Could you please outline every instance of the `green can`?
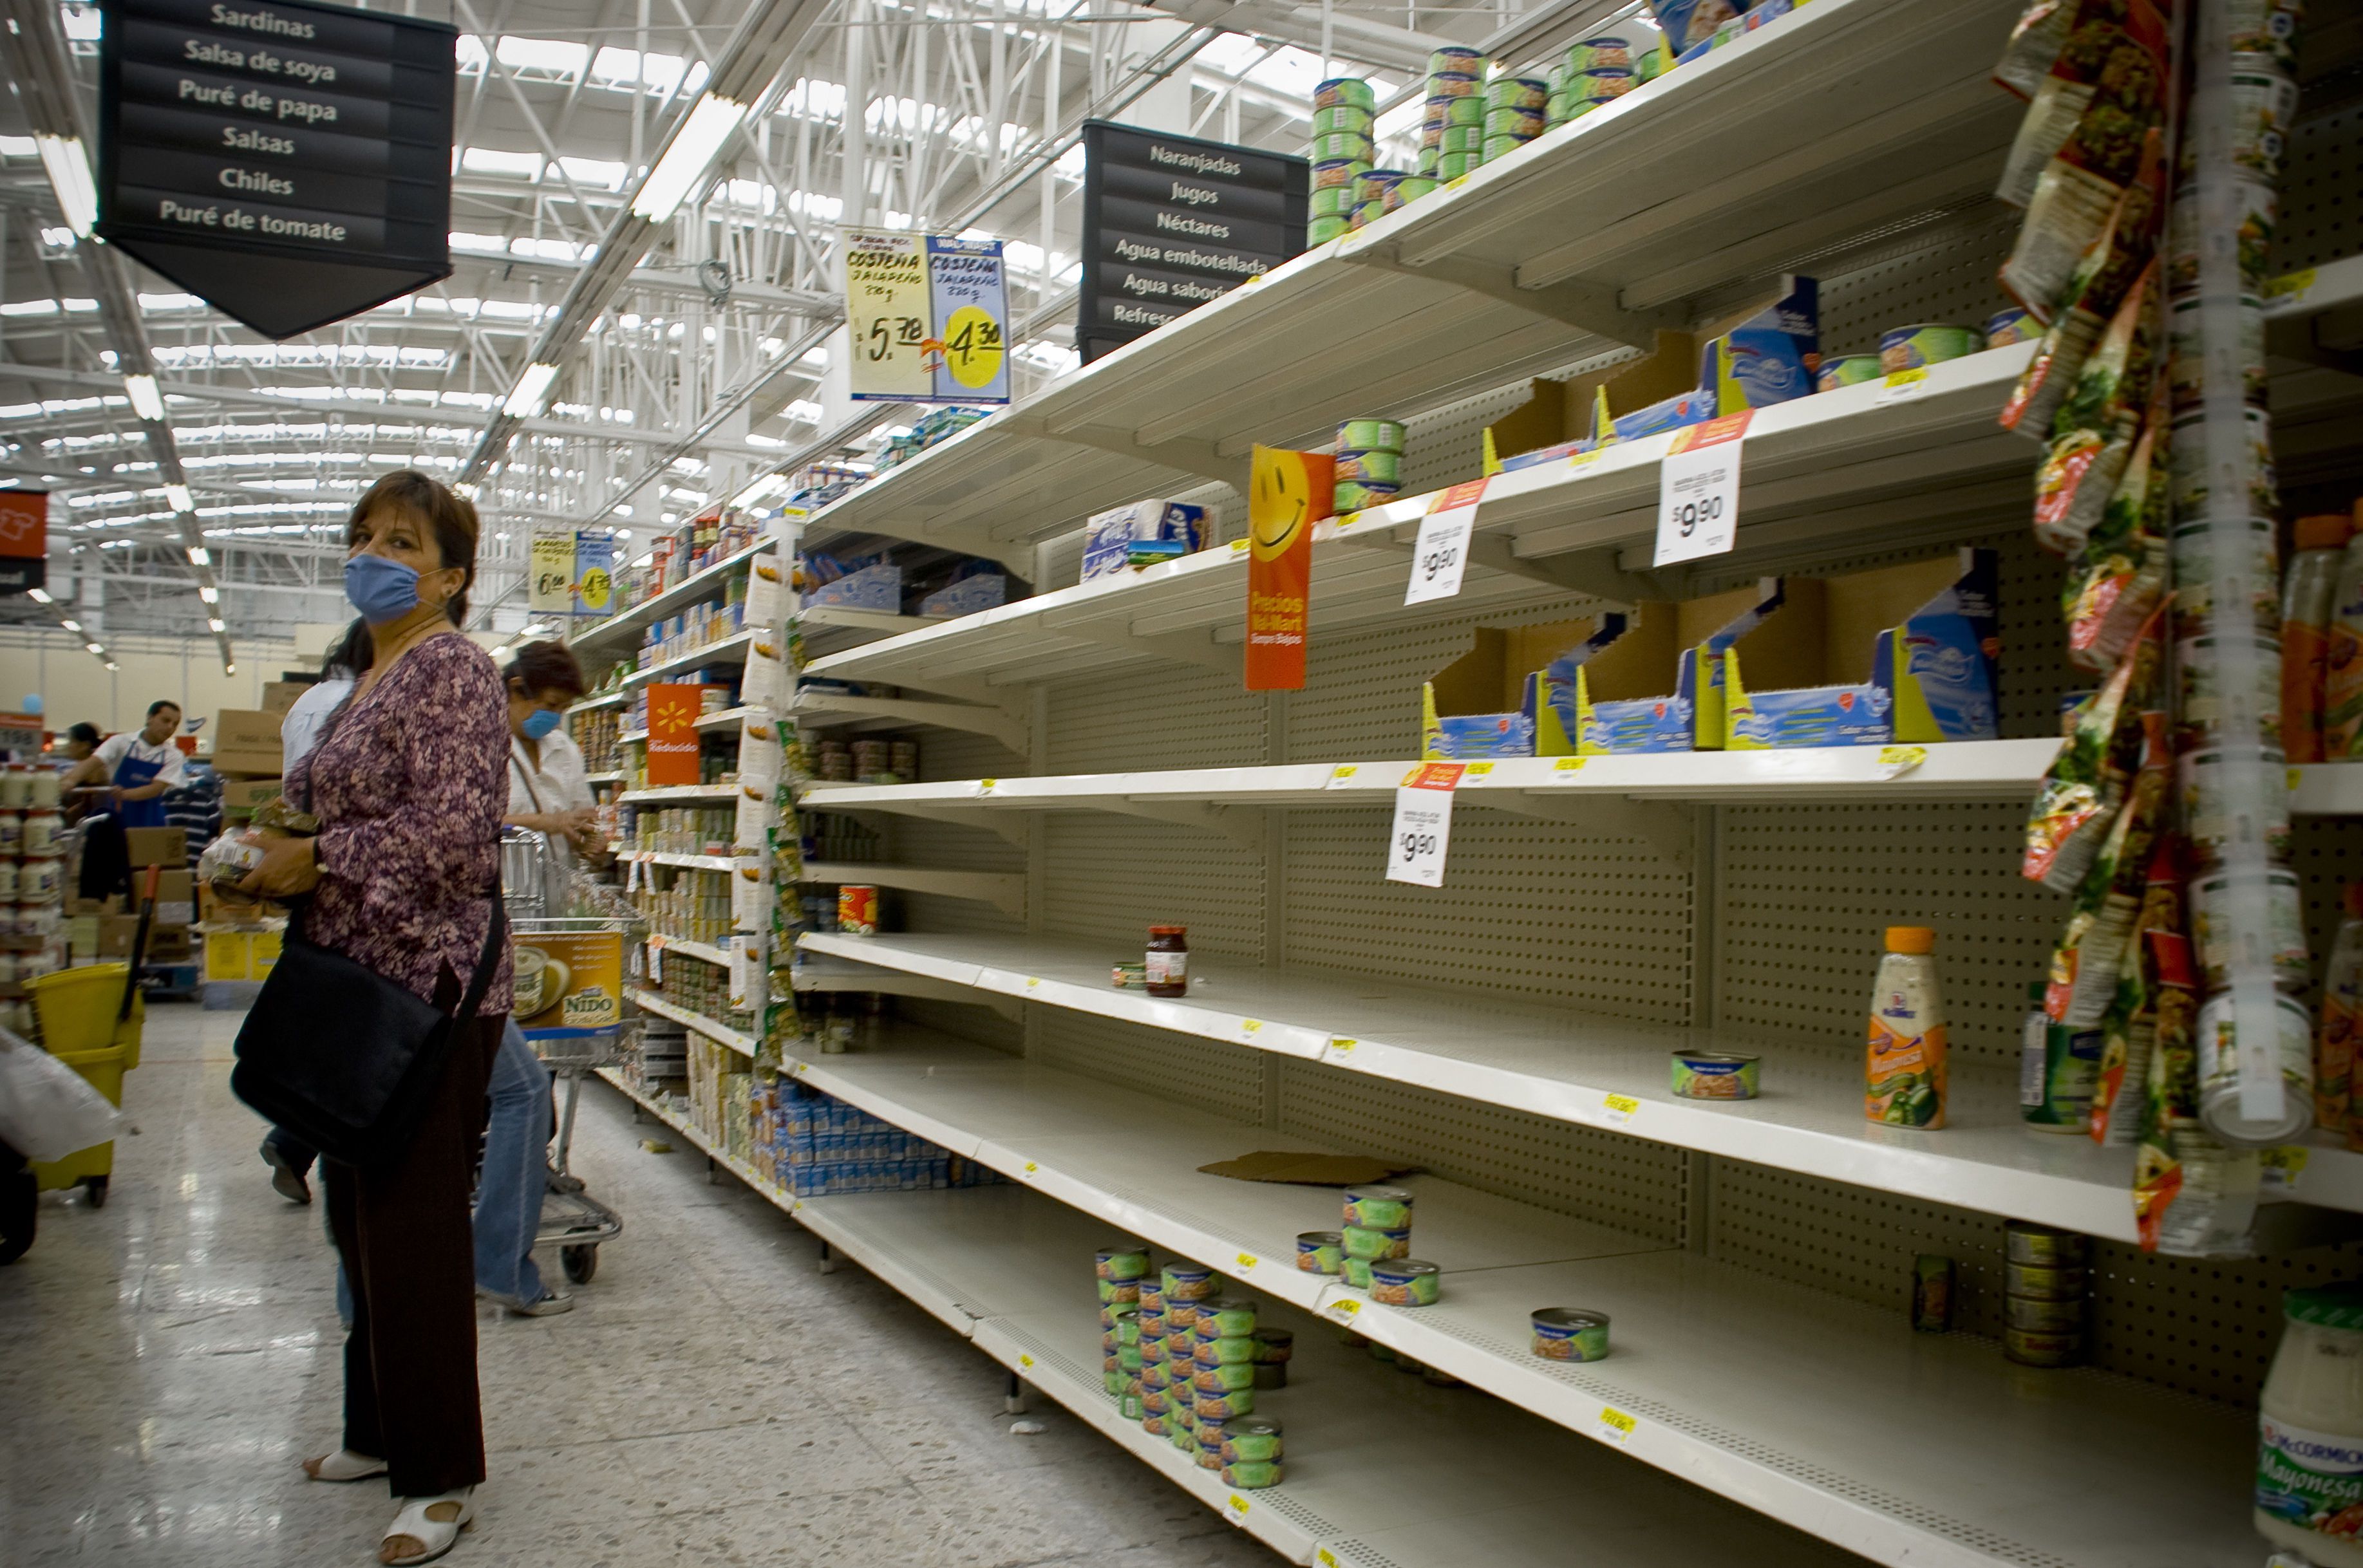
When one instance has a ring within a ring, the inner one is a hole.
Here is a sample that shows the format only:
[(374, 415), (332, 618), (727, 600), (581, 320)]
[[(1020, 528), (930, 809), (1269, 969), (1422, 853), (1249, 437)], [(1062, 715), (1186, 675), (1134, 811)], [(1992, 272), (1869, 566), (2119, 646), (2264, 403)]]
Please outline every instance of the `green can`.
[(1367, 1260), (1404, 1258), (1409, 1255), (1410, 1231), (1408, 1227), (1381, 1228), (1348, 1225), (1340, 1232), (1348, 1257)]
[(1178, 1365), (1168, 1389), (1170, 1403), (1178, 1414), (1194, 1407), (1197, 1393), (1194, 1384), (1189, 1376), (1181, 1375)]
[(1135, 1245), (1118, 1244), (1098, 1248), (1095, 1254), (1095, 1276), (1104, 1280), (1137, 1281), (1148, 1273), (1149, 1261), (1147, 1250)]
[(1257, 1345), (1252, 1337), (1198, 1340), (1193, 1346), (1193, 1368), (1213, 1365), (1251, 1364), (1257, 1360)]
[(1257, 1324), (1257, 1306), (1252, 1300), (1237, 1297), (1225, 1297), (1202, 1303), (1197, 1331), (1200, 1338), (1248, 1338), (1254, 1333)]
[(1177, 1411), (1165, 1419), (1165, 1435), (1170, 1446), (1186, 1452), (1194, 1449), (1194, 1441)]
[(1393, 200), (1398, 204), (1407, 204), (1435, 192), (1439, 182), (1431, 176), (1414, 174), (1399, 182), (1393, 191)]
[(1440, 1269), (1432, 1263), (1413, 1259), (1383, 1259), (1371, 1262), (1371, 1299), (1384, 1305), (1411, 1308), (1433, 1305), (1440, 1298)]
[(1194, 1338), (1188, 1329), (1170, 1331), (1165, 1341), (1168, 1361), (1178, 1367), (1190, 1362), (1194, 1347)]
[(1449, 153), (1469, 154), (1481, 154), (1486, 133), (1481, 126), (1447, 127), (1439, 134), (1439, 155)]
[(1162, 1354), (1164, 1347), (1161, 1342), (1153, 1348), (1159, 1353), (1157, 1359), (1148, 1360), (1148, 1352), (1153, 1347), (1144, 1346), (1144, 1365), (1141, 1375), (1142, 1386), (1146, 1391), (1161, 1394), (1170, 1386), (1171, 1371), (1170, 1364)]
[(1098, 1298), (1103, 1305), (1137, 1305), (1141, 1287), (1137, 1279), (1126, 1280), (1099, 1278), (1096, 1282)]
[(1889, 331), (1881, 335), (1880, 359), (1883, 370), (1888, 373), (1936, 364), (1978, 353), (1985, 348), (1983, 332), (1976, 327), (1947, 324), (1916, 324)]
[[(1382, 1230), (1406, 1230), (1411, 1227), (1415, 1196), (1411, 1190), (1391, 1186), (1370, 1185), (1347, 1187), (1344, 1193), (1342, 1217), (1345, 1226)], [(1375, 444), (1400, 450), (1402, 425), (1392, 426), (1393, 441)], [(1355, 427), (1350, 424), (1341, 428), (1340, 452), (1355, 450), (1343, 437)]]
[(1947, 1255), (1923, 1253), (1914, 1258), (1912, 1300), (1912, 1326), (1916, 1332), (1947, 1333), (1951, 1328), (1956, 1276), (1955, 1261)]
[(1312, 138), (1310, 156), (1315, 163), (1340, 160), (1358, 160), (1368, 163), (1371, 159), (1373, 149), (1372, 138), (1366, 132), (1332, 132)]
[(1372, 449), (1365, 451), (1339, 453), (1337, 458), (1335, 476), (1337, 482), (1399, 484), (1401, 454), (1391, 450)]
[(1606, 1314), (1581, 1309), (1554, 1307), (1536, 1309), (1530, 1313), (1531, 1348), (1538, 1358), (1571, 1362), (1595, 1362), (1605, 1358), (1609, 1352), (1609, 1318)]
[(1202, 1433), (1195, 1435), (1197, 1440), (1194, 1462), (1199, 1468), (1212, 1472), (1218, 1472), (1223, 1468), (1218, 1450), (1208, 1448)]
[(1370, 1264), (1369, 1260), (1348, 1256), (1344, 1260), (1341, 1270), (1341, 1276), (1348, 1286), (1367, 1292), (1370, 1286)]
[(1433, 146), (1425, 146), (1421, 150), (1415, 166), (1417, 178), (1429, 182), (1432, 189), (1440, 157), (1439, 149)]
[(1481, 165), (1481, 152), (1477, 154), (1464, 153), (1445, 153), (1440, 155), (1437, 162), (1437, 176), (1440, 182), (1448, 182), (1464, 178)]
[(1123, 1396), (1131, 1380), (1129, 1375), (1119, 1369), (1108, 1371), (1104, 1374), (1105, 1391), (1112, 1396)]
[(1526, 138), (1488, 136), (1484, 140), (1481, 162), (1490, 163), (1507, 157), (1526, 144)]
[(1362, 482), (1341, 482), (1334, 486), (1332, 504), (1335, 513), (1340, 515), (1383, 504), (1394, 499), (1400, 487)]
[(1139, 1419), (1143, 1430), (1150, 1435), (1170, 1439), (1172, 1429), (1171, 1416), (1165, 1412), (1145, 1409)]
[(1816, 375), (1816, 391), (1826, 392), (1879, 379), (1884, 374), (1880, 356), (1875, 354), (1858, 354), (1825, 359)]
[(1200, 1310), (1200, 1302), (1193, 1300), (1185, 1300), (1170, 1303), (1164, 1311), (1168, 1329), (1171, 1331), (1186, 1331), (1194, 1326)]
[(1375, 93), (1370, 82), (1360, 78), (1341, 77), (1325, 80), (1315, 84), (1314, 101), (1316, 109), (1349, 106), (1370, 111), (1375, 108)]
[(1307, 1231), (1298, 1235), (1296, 1265), (1299, 1271), (1332, 1276), (1339, 1272), (1343, 1260), (1342, 1236), (1337, 1231)]
[(1142, 1395), (1137, 1391), (1120, 1394), (1119, 1404), (1120, 1413), (1124, 1419), (1138, 1421), (1144, 1419), (1146, 1413)]
[(1483, 127), (1487, 139), (1508, 135), (1523, 140), (1537, 138), (1545, 128), (1545, 118), (1542, 107), (1539, 104), (1534, 108), (1495, 108), (1488, 112)]
[(1428, 119), (1433, 123), (1446, 127), (1482, 127), (1489, 107), (1481, 96), (1431, 98), (1428, 102)]
[(1119, 1345), (1115, 1353), (1120, 1366), (1124, 1372), (1132, 1376), (1138, 1376), (1145, 1364), (1140, 1348), (1135, 1345)]
[(1338, 426), (1335, 450), (1341, 452), (1365, 452), (1372, 450), (1403, 451), (1405, 441), (1405, 429), (1401, 422), (1388, 419), (1355, 418), (1342, 422)]
[(1315, 136), (1344, 133), (1367, 137), (1371, 133), (1373, 117), (1371, 108), (1352, 105), (1339, 105), (1314, 110), (1312, 131)]
[(1481, 77), (1487, 66), (1487, 58), (1481, 50), (1462, 46), (1442, 46), (1430, 52), (1427, 61), (1427, 72), (1431, 77), (1440, 74), (1457, 74)]
[(1549, 83), (1547, 78), (1513, 77), (1496, 77), (1486, 83), (1482, 95), (1484, 102), (1492, 109), (1512, 108), (1539, 112), (1549, 91)]
[(1382, 200), (1373, 198), (1358, 203), (1348, 218), (1348, 232), (1358, 231), (1378, 221), (1384, 214)]
[(1307, 226), (1307, 244), (1316, 246), (1340, 238), (1349, 232), (1349, 218), (1343, 216), (1321, 216), (1309, 219)]
[(1338, 188), (1350, 190), (1356, 179), (1373, 166), (1369, 157), (1365, 155), (1359, 157), (1316, 161), (1313, 168), (1311, 188), (1315, 191)]
[(1547, 127), (1553, 127), (1565, 124), (1576, 116), (1579, 98), (1562, 90), (1552, 94), (1546, 101), (1545, 116)]
[(1237, 1463), (1227, 1463), (1222, 1466), (1220, 1474), (1225, 1484), (1239, 1490), (1261, 1489), (1280, 1485), (1283, 1477), (1283, 1466), (1278, 1462), (1245, 1461)]
[(1252, 1386), (1234, 1390), (1194, 1390), (1193, 1411), (1203, 1419), (1231, 1419), (1249, 1414), (1255, 1408), (1256, 1387)]
[(1355, 204), (1355, 192), (1350, 185), (1315, 190), (1311, 193), (1310, 213), (1313, 217), (1341, 217), (1348, 214)]
[(1253, 1390), (1254, 1368), (1252, 1362), (1228, 1364), (1193, 1366), (1191, 1384), (1199, 1395), (1232, 1393)]
[(2005, 1226), (2005, 1254), (2007, 1263), (2055, 1269), (2085, 1267), (2090, 1262), (2091, 1238), (2080, 1232), (2014, 1220)]
[(1233, 1419), (1226, 1426), (1222, 1452), (1226, 1463), (1277, 1462), (1283, 1455), (1283, 1434), (1281, 1423), (1269, 1418), (1252, 1417)]

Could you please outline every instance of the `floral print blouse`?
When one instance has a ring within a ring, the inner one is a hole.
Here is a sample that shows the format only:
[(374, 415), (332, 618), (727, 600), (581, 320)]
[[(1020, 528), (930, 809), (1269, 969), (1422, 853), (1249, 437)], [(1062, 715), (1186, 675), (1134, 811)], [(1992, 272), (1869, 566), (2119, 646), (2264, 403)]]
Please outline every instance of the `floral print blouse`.
[[(321, 878), (301, 918), (302, 934), (432, 1001), (439, 977), (449, 972), (463, 989), (483, 949), (498, 876), (500, 823), (508, 800), (505, 775), (510, 739), (503, 686), (490, 656), (460, 635), (438, 635), (411, 648), (369, 692), (345, 704), (320, 742), (288, 772), (283, 792), (318, 816)], [(498, 1016), (511, 1010), (511, 961), (505, 941), (479, 1016)]]

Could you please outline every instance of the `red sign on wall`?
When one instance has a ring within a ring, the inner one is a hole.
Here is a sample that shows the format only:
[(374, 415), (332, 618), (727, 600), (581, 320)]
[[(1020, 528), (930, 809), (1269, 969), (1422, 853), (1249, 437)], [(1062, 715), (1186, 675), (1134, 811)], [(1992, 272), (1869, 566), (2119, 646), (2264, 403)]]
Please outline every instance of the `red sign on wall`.
[(694, 725), (701, 715), (703, 685), (698, 683), (654, 684), (649, 688), (649, 737), (647, 743), (647, 783), (650, 788), (700, 784), (700, 735)]
[(0, 490), (0, 595), (21, 593), (46, 583), (46, 525), (48, 512), (48, 493), (24, 490)]

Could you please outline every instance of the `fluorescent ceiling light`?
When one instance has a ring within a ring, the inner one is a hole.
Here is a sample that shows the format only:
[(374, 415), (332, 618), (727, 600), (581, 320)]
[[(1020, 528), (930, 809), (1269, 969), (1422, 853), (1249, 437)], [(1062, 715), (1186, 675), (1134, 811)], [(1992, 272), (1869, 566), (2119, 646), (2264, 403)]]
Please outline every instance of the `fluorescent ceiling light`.
[(79, 237), (92, 235), (97, 215), (97, 193), (86, 153), (79, 138), (44, 135), (35, 137), (39, 152), (67, 223)]
[(102, 644), (88, 641), (85, 645), (86, 650), (95, 654), (104, 654), (105, 650)]
[(186, 551), (189, 561), (194, 566), (210, 566), (209, 550), (201, 547), (189, 547)]
[(37, 602), (43, 604), (48, 604), (53, 602), (51, 597), (45, 590), (36, 587), (28, 590), (28, 596)]
[(230, 674), (235, 674), (237, 667), (234, 662), (225, 661), (225, 672)]
[(80, 623), (72, 619), (65, 619), (61, 623), (64, 629), (78, 633), (84, 630)]
[(749, 105), (707, 94), (698, 101), (634, 196), (630, 211), (657, 224), (671, 218), (692, 189), (706, 173), (716, 153), (750, 111)]
[(104, 661), (104, 668), (110, 671), (119, 670), (119, 665), (115, 661), (108, 659)]
[(172, 509), (177, 512), (187, 512), (194, 510), (194, 501), (189, 488), (184, 483), (173, 483), (164, 486), (166, 499)]
[(201, 601), (208, 604), (218, 602), (218, 590), (211, 584), (202, 584), (198, 591)]
[(164, 405), (154, 376), (146, 374), (135, 374), (123, 377), (125, 389), (136, 414), (143, 420), (161, 422), (164, 416)]
[(225, 623), (217, 617), (208, 617), (208, 629), (216, 634), (222, 633), (225, 629)]
[(549, 390), (559, 372), (559, 368), (554, 364), (537, 362), (527, 366), (502, 404), (503, 412), (516, 418), (538, 417), (546, 404)]

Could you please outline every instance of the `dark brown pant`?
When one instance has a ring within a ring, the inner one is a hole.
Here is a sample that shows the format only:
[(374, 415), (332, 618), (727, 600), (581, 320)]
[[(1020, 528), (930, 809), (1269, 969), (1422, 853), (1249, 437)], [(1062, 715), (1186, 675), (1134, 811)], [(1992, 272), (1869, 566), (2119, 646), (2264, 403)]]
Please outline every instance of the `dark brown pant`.
[(483, 1482), (485, 1472), (478, 1379), (471, 1198), (472, 1168), (492, 1061), (506, 1015), (495, 1015), (461, 1029), (416, 1138), (405, 1154), (383, 1166), (364, 1169), (322, 1159), (329, 1217), (351, 1289), (355, 1312), (345, 1348), (345, 1448), (387, 1461), (391, 1493), (397, 1496), (432, 1496)]

